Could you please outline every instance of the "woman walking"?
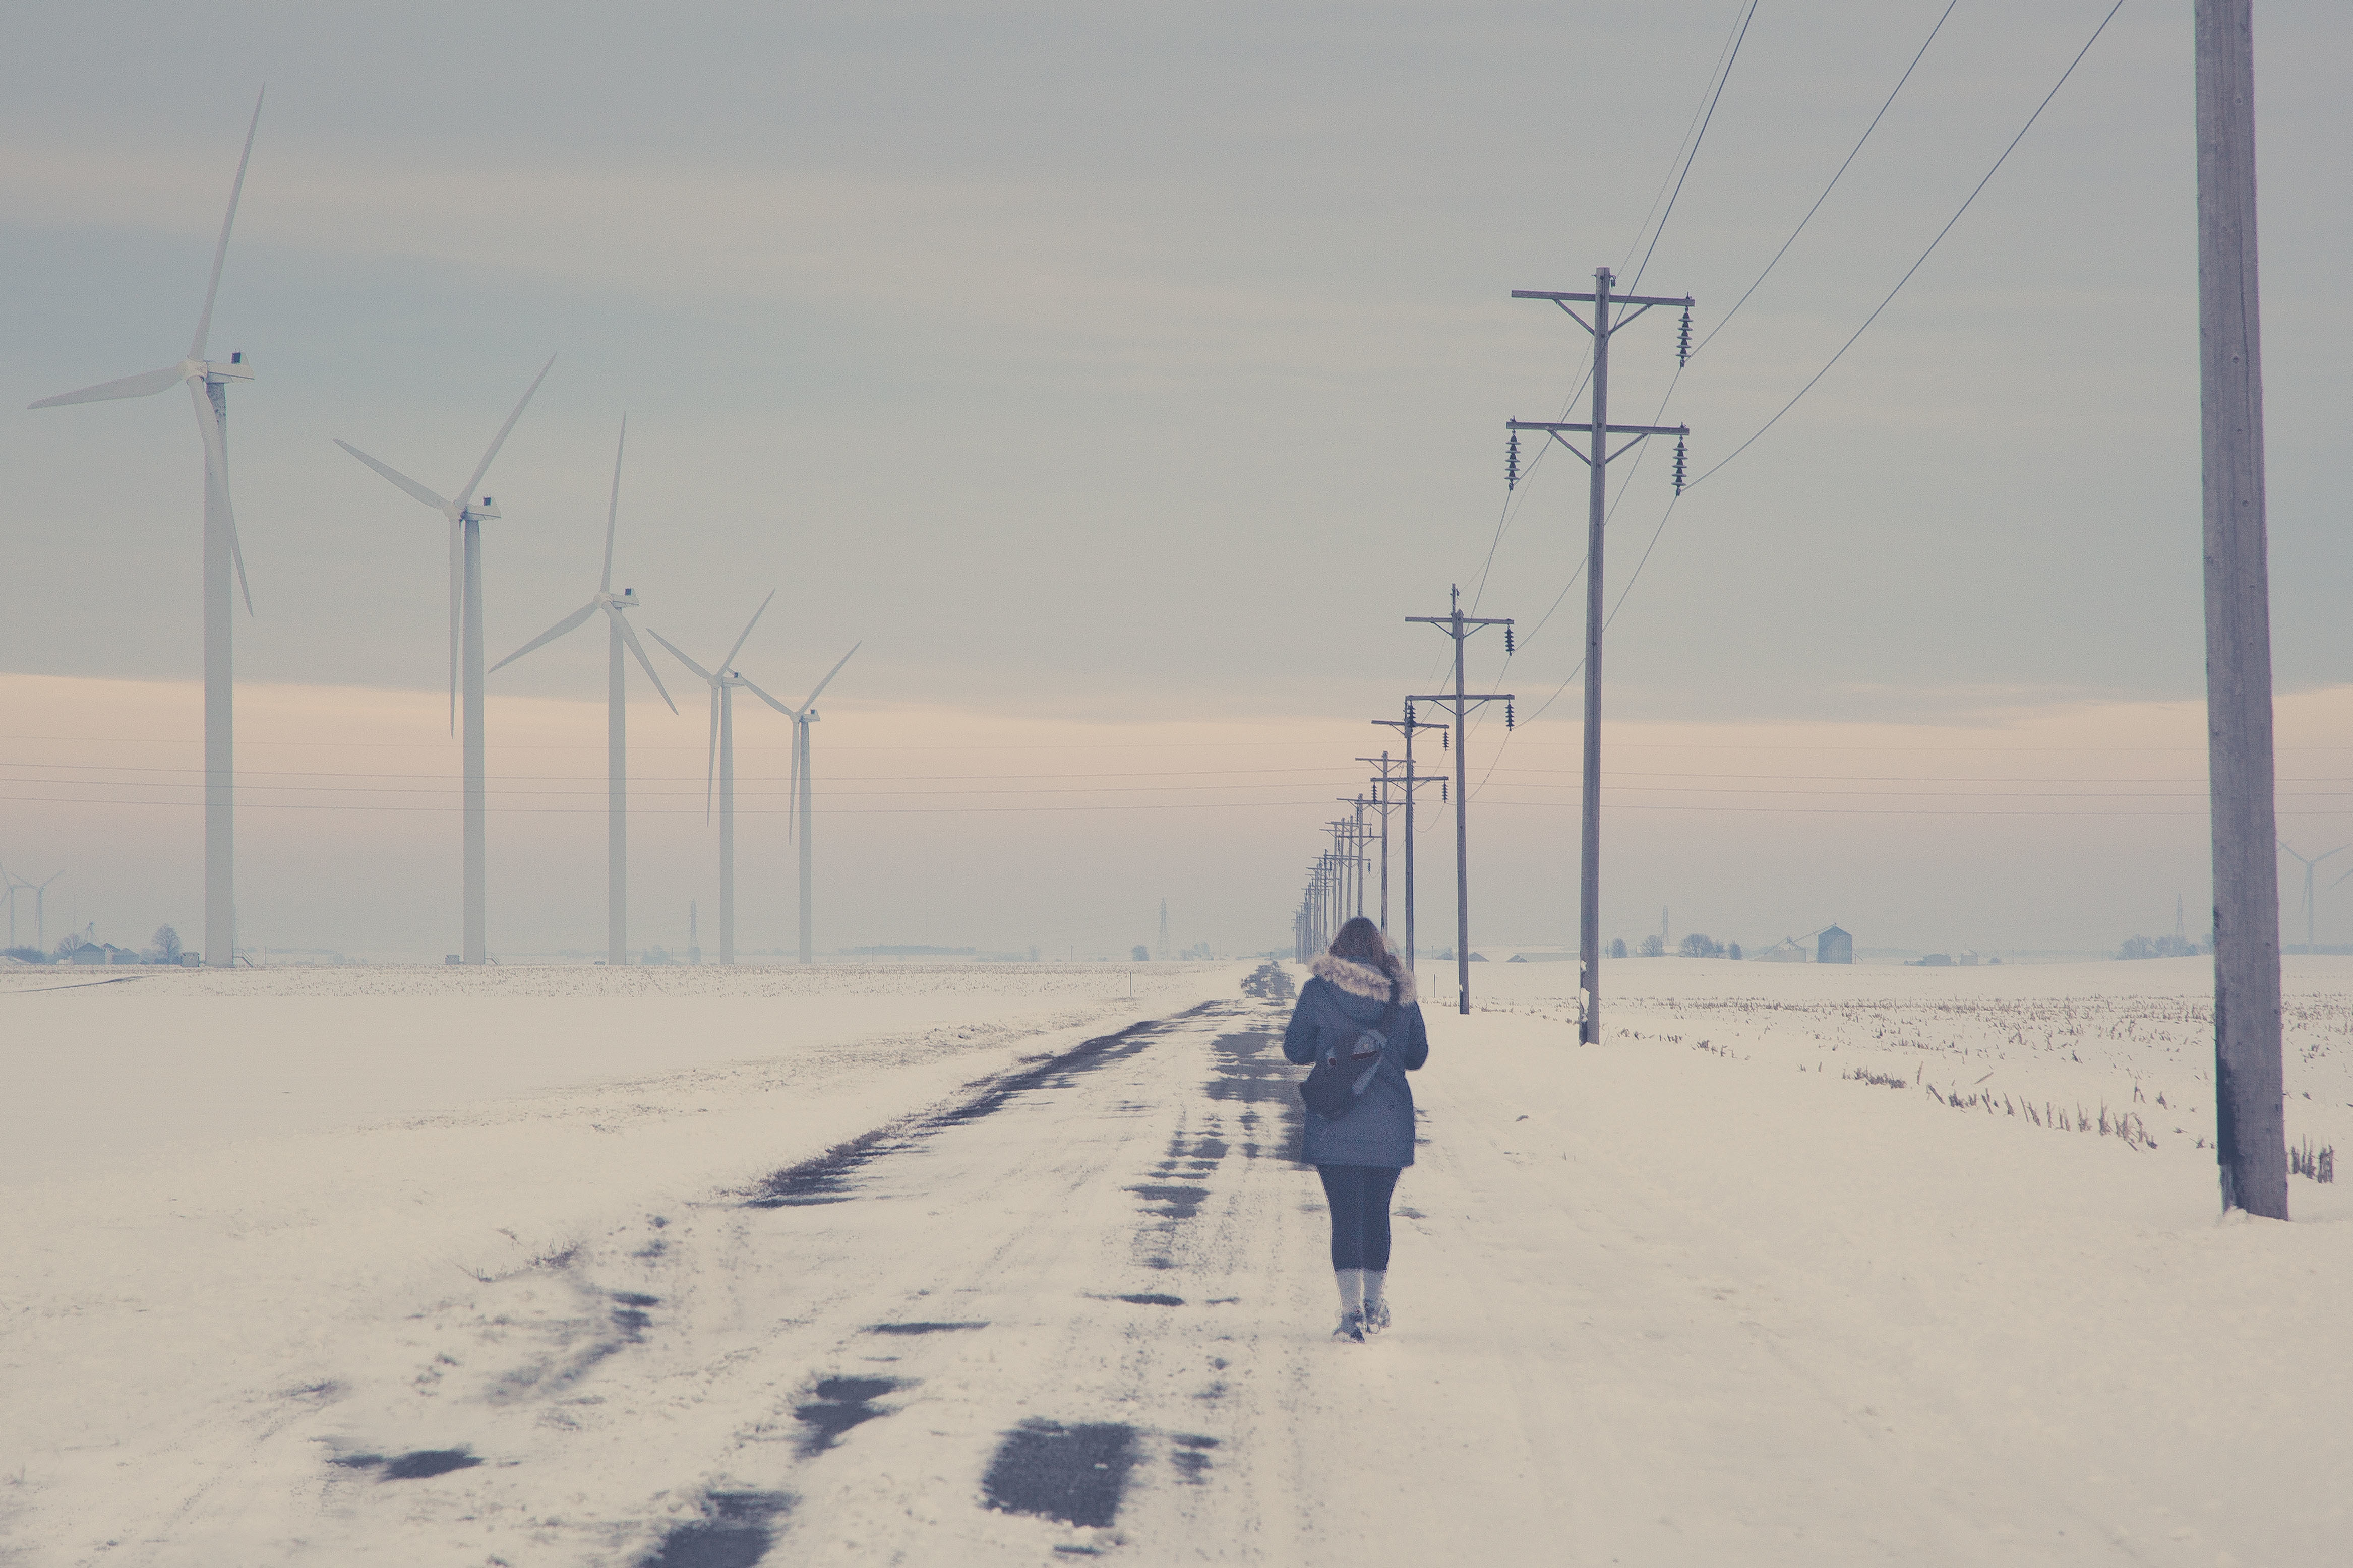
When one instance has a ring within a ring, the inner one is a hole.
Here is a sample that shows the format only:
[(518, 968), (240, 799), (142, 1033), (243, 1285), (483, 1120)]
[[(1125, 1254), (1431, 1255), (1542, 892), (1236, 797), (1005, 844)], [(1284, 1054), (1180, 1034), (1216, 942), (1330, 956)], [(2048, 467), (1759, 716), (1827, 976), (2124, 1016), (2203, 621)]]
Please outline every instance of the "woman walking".
[(1315, 958), (1283, 1037), (1284, 1055), (1295, 1064), (1333, 1064), (1326, 1075), (1341, 1079), (1345, 1097), (1336, 1118), (1310, 1108), (1304, 1110), (1302, 1160), (1316, 1166), (1327, 1197), (1331, 1218), (1331, 1256), (1342, 1306), (1336, 1338), (1357, 1342), (1390, 1323), (1385, 1288), (1390, 1251), (1389, 1203), (1402, 1169), (1414, 1163), (1415, 1110), (1407, 1072), (1423, 1067), (1430, 1048), (1412, 974), (1372, 921), (1361, 916), (1346, 921), (1324, 954)]

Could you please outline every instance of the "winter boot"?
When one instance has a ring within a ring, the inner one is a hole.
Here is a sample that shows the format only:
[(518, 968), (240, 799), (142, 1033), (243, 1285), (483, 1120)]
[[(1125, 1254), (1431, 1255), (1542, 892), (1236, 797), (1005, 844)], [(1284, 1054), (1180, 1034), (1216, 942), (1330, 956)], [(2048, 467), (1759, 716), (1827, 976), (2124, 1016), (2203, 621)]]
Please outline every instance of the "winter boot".
[(1362, 1302), (1365, 1327), (1366, 1333), (1377, 1333), (1389, 1326), (1391, 1320), (1385, 1295), (1386, 1270), (1363, 1270)]
[(1361, 1343), (1365, 1339), (1365, 1323), (1364, 1300), (1366, 1271), (1360, 1268), (1343, 1268), (1335, 1271), (1335, 1279), (1341, 1300), (1341, 1311), (1338, 1324), (1334, 1332), (1335, 1339)]

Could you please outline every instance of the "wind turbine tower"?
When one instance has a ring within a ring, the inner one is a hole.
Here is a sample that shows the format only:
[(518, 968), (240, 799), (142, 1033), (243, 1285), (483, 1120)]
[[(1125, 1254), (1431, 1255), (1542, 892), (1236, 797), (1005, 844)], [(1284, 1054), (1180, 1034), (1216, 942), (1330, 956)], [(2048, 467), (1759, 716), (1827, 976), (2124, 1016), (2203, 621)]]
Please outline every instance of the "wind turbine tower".
[(706, 670), (657, 632), (648, 632), (710, 688), (711, 699), (710, 759), (706, 787), (706, 812), (714, 781), (717, 788), (720, 838), (720, 961), (723, 965), (735, 963), (733, 736), (732, 716), (732, 692), (740, 686), (753, 690), (772, 705), (781, 707), (733, 669), (733, 661), (776, 594), (772, 589), (715, 670)]
[(491, 673), (576, 628), (601, 611), (607, 616), (608, 638), (608, 966), (627, 965), (627, 731), (624, 649), (632, 654), (674, 714), (678, 710), (624, 616), (639, 604), (629, 587), (616, 595), (610, 590), (622, 457), (626, 440), (625, 416), (616, 458), (602, 578), (596, 595), (584, 606), (491, 668)]
[(2307, 929), (2306, 948), (2308, 954), (2315, 950), (2315, 878), (2317, 866), (2322, 862), (2353, 846), (2345, 844), (2317, 856), (2307, 858), (2280, 839), (2279, 847), (2302, 863), (2304, 868), (2303, 887), (2303, 900)]
[(490, 495), (475, 496), (491, 465), (553, 364), (552, 355), (488, 447), (456, 500), (448, 500), (340, 438), (335, 444), (417, 500), (442, 512), (450, 523), (451, 729), (458, 727), (461, 666), (463, 695), (464, 824), (463, 828), (464, 889), (462, 963), (479, 965), (486, 961), (486, 819), (482, 597), (480, 524), (501, 517)]
[(1155, 956), (1163, 962), (1169, 958), (1170, 949), (1167, 906), (1165, 897), (1160, 902), (1157, 944)]
[(793, 719), (795, 725), (791, 804), (798, 837), (799, 962), (805, 965), (813, 962), (812, 782), (812, 753), (809, 726), (820, 719), (815, 705), (818, 697), (863, 643), (846, 653), (797, 709), (789, 707), (746, 680), (744, 685), (769, 706)]
[(224, 363), (206, 359), (214, 304), (263, 101), (259, 93), (212, 265), (208, 287), (186, 357), (174, 365), (39, 400), (31, 408), (148, 396), (185, 383), (189, 388), (206, 455), (205, 515), (201, 579), (206, 705), (206, 877), (204, 952), (206, 964), (225, 967), (234, 964), (234, 783), (231, 573), (233, 568), (250, 615), (252, 606), (234, 521), (226, 455), (227, 384), (253, 377), (236, 353)]

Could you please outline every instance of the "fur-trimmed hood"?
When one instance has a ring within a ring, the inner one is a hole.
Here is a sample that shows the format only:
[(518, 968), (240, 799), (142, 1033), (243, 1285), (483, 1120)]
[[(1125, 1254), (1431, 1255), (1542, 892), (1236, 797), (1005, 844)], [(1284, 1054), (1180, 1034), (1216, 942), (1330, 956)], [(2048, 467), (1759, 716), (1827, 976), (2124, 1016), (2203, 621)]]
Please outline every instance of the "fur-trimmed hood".
[[(1388, 1002), (1390, 995), (1390, 977), (1377, 967), (1326, 952), (1314, 957), (1308, 965), (1313, 975), (1341, 990), (1373, 1001)], [(1396, 977), (1396, 1001), (1399, 1006), (1411, 1005), (1418, 1000), (1413, 972), (1405, 970)]]

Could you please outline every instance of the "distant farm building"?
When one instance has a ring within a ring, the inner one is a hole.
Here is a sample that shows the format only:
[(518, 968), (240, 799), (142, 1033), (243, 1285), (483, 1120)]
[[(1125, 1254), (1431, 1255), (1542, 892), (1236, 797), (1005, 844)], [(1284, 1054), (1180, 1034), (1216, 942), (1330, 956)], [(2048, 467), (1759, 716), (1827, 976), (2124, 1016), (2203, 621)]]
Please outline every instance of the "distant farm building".
[(1823, 963), (1852, 963), (1852, 940), (1851, 934), (1833, 923), (1818, 934), (1816, 962)]
[(1753, 955), (1757, 961), (1802, 963), (1810, 961), (1808, 950), (1799, 940), (1793, 937), (1787, 937)]

